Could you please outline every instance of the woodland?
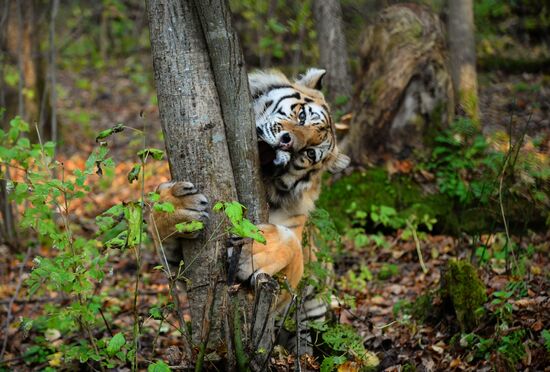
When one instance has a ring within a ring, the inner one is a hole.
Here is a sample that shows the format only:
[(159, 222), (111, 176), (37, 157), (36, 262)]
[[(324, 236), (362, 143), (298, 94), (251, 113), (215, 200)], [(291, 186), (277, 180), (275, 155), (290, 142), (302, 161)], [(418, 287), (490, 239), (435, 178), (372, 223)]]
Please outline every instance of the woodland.
[[(415, 371), (550, 371), (550, 3), (545, 0), (152, 0), (2, 0), (0, 12), (0, 371)], [(268, 221), (247, 73), (275, 68), (290, 77), (298, 77), (312, 67), (326, 69), (322, 90), (329, 105), (339, 150), (352, 160), (343, 172), (322, 175), (322, 190), (301, 237), (303, 247), (316, 246), (316, 259), (306, 263), (299, 287), (291, 288), (284, 276), (255, 275), (255, 281), (235, 281), (232, 258), (226, 258), (227, 243), (237, 252), (264, 238), (255, 225)], [(174, 204), (161, 198), (157, 185), (172, 180), (193, 182), (210, 199), (209, 220), (175, 224), (177, 232), (198, 237), (179, 240), (184, 258), (173, 272), (155, 232), (153, 213), (174, 214)], [(301, 320), (308, 287), (330, 308), (324, 321)], [(308, 344), (280, 341), (307, 332)], [(279, 297), (291, 298), (284, 311), (275, 310)]]

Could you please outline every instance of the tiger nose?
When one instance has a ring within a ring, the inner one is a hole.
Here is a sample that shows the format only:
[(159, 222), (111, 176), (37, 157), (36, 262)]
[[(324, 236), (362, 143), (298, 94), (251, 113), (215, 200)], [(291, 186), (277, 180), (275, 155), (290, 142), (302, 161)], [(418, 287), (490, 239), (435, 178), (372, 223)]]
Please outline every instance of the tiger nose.
[(291, 148), (293, 142), (292, 139), (291, 135), (287, 132), (283, 132), (285, 133), (282, 133), (279, 139), (279, 148), (284, 149), (282, 150), (287, 150)]

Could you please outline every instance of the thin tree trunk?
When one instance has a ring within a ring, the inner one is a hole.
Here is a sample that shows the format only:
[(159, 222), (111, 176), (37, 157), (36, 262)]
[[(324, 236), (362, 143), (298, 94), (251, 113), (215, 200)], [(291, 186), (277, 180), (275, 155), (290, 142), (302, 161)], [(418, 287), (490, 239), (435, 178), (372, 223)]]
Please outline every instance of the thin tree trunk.
[[(160, 115), (172, 178), (179, 181), (190, 181), (214, 202), (219, 200), (228, 201), (237, 198), (224, 127), (215, 84), (211, 71), (208, 55), (196, 12), (190, 1), (170, 1), (148, 0), (151, 44)], [(207, 298), (207, 290), (213, 277), (219, 276), (221, 272), (220, 263), (218, 259), (224, 248), (218, 239), (208, 242), (208, 238), (224, 231), (215, 228), (222, 223), (222, 217), (216, 214), (212, 214), (202, 238), (187, 241), (183, 249), (186, 266), (189, 266), (185, 274), (191, 284), (187, 287), (191, 314), (203, 314), (203, 308)], [(211, 340), (221, 340), (221, 326), (219, 314), (215, 314), (211, 327)], [(200, 344), (201, 318), (196, 316), (192, 318), (193, 343)], [(220, 275), (215, 298), (215, 307), (220, 308), (223, 288), (223, 281)]]
[[(0, 227), (1, 234), (0, 238), (0, 242), (6, 243), (15, 251), (19, 250), (17, 244), (18, 243), (16, 226), (16, 220), (13, 208), (9, 198), (8, 181), (10, 178), (10, 170), (8, 165), (0, 166), (0, 174), (3, 174), (3, 179), (0, 180), (0, 214), (1, 218)], [(12, 8), (9, 0), (3, 0), (0, 12), (0, 110), (7, 109), (8, 104), (6, 98), (6, 85), (4, 79), (4, 67), (9, 63), (8, 42), (11, 33), (12, 38), (19, 32), (12, 20), (11, 24), (12, 28), (10, 30), (10, 7)], [(6, 111), (0, 112), (0, 128), (7, 129), (10, 118), (10, 113)], [(16, 16), (11, 14), (12, 19)]]
[(49, 56), (49, 66), (50, 88), (49, 101), (51, 113), (50, 119), (51, 137), (51, 141), (57, 142), (58, 138), (57, 116), (56, 105), (57, 96), (56, 93), (56, 57), (55, 34), (56, 19), (59, 7), (59, 0), (52, 0), (49, 36), (49, 45), (50, 49)]
[(334, 105), (339, 97), (345, 97), (349, 100), (351, 98), (352, 88), (351, 77), (348, 62), (348, 56), (345, 36), (343, 30), (342, 10), (339, 0), (314, 0), (312, 9), (317, 32), (317, 37), (320, 53), (320, 65), (328, 71), (323, 82), (327, 96), (329, 102)]
[(267, 206), (259, 165), (259, 158), (257, 150), (257, 140), (248, 81), (243, 54), (236, 32), (231, 22), (231, 14), (225, 0), (194, 0), (205, 38), (220, 101), (223, 118), (225, 125), (228, 144), (239, 201), (248, 208), (248, 215), (254, 223), (267, 222)]
[[(193, 182), (201, 192), (209, 196), (211, 202), (239, 200), (247, 206), (254, 222), (266, 221), (266, 206), (261, 189), (255, 131), (247, 80), (241, 50), (231, 25), (230, 15), (226, 1), (205, 2), (180, 0), (147, 0), (152, 52), (160, 114), (171, 172), (173, 179)], [(253, 329), (256, 323), (252, 317), (252, 303), (229, 294), (224, 272), (225, 250), (225, 228), (221, 215), (212, 214), (201, 239), (185, 241), (182, 247), (186, 268), (184, 275), (188, 280), (187, 290), (192, 318), (193, 343), (200, 346), (197, 362), (200, 367), (207, 343), (210, 350), (227, 350), (228, 368), (246, 367), (247, 359), (254, 361), (255, 350), (265, 344), (258, 341)], [(272, 309), (276, 296), (271, 296), (268, 308)], [(269, 315), (264, 312), (260, 318), (264, 324)], [(237, 309), (240, 303), (244, 309)]]
[(453, 81), (455, 96), (460, 107), (466, 115), (476, 122), (479, 122), (479, 114), (477, 84), (475, 40), (474, 31), (473, 0), (447, 0), (447, 35), (449, 47), (451, 73)]

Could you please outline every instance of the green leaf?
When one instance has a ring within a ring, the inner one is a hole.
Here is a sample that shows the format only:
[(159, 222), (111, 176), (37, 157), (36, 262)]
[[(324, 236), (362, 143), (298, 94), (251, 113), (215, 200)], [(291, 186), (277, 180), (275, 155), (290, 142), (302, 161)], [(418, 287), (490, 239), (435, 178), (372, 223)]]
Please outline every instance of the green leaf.
[(101, 131), (96, 137), (96, 143), (103, 139), (107, 138), (113, 134), (121, 132), (125, 129), (124, 125), (122, 123), (118, 123), (112, 128)]
[(346, 362), (347, 360), (345, 356), (328, 356), (330, 357), (325, 357), (321, 365), (320, 370), (322, 372), (329, 372), (335, 370), (335, 366), (336, 367)]
[(180, 223), (175, 225), (176, 230), (180, 233), (190, 233), (198, 231), (203, 229), (204, 228), (204, 224), (200, 221), (189, 221), (191, 222), (184, 223)]
[(151, 156), (153, 159), (158, 160), (162, 160), (164, 156), (164, 151), (158, 149), (152, 148), (148, 148), (142, 150), (137, 153), (138, 157), (143, 161), (145, 161), (147, 157)]
[(152, 307), (149, 311), (149, 314), (155, 319), (159, 320), (163, 318), (162, 314), (162, 310), (158, 307), (154, 306), (156, 307)]
[(130, 203), (126, 206), (125, 213), (125, 217), (128, 224), (128, 234), (127, 245), (130, 247), (136, 246), (138, 244), (142, 241), (141, 231), (143, 226), (142, 222), (142, 218), (141, 207), (139, 203)]
[(243, 220), (236, 224), (234, 226), (231, 230), (231, 232), (239, 236), (247, 238), (251, 238), (260, 243), (266, 244), (266, 239), (261, 233), (259, 229), (247, 219), (243, 219)]
[(170, 372), (170, 369), (168, 365), (162, 361), (158, 361), (148, 366), (148, 372)]
[(133, 181), (138, 180), (139, 174), (141, 170), (141, 165), (139, 164), (135, 164), (130, 171), (127, 176), (129, 183), (133, 183)]
[(156, 192), (150, 192), (148, 195), (149, 199), (153, 202), (158, 202), (160, 199), (160, 194)]
[(162, 212), (171, 213), (175, 212), (175, 208), (173, 204), (169, 202), (160, 202), (162, 203), (158, 203), (154, 204), (153, 208), (155, 211)]
[(218, 202), (212, 207), (214, 208), (212, 208), (214, 212), (218, 212), (222, 210), (224, 207), (224, 203), (222, 202)]
[(542, 338), (543, 336), (545, 346), (548, 352), (550, 352), (550, 331), (549, 331), (545, 329), (541, 332)]
[(118, 333), (110, 340), (106, 350), (109, 356), (113, 356), (114, 355), (121, 350), (122, 346), (124, 346), (126, 342), (126, 341), (123, 334), (122, 333)]
[(223, 210), (233, 226), (230, 230), (230, 232), (240, 237), (251, 238), (263, 244), (267, 243), (265, 239), (258, 228), (254, 224), (244, 217), (244, 212), (246, 208), (238, 202), (235, 201), (231, 202), (219, 202), (215, 204), (213, 210), (216, 212)]

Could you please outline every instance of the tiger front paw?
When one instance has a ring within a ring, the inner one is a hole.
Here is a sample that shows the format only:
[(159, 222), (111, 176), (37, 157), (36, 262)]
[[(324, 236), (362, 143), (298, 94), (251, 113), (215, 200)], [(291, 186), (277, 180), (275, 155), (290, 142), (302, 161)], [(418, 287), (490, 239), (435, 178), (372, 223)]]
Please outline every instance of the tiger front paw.
[(303, 258), (300, 240), (286, 227), (267, 224), (259, 226), (262, 233), (266, 239), (266, 244), (259, 243), (255, 241), (250, 244), (243, 245), (238, 263), (238, 267), (236, 275), (240, 281), (249, 281), (253, 286), (259, 274), (266, 274), (270, 276), (274, 276), (280, 274), (287, 280), (291, 288), (296, 288), (303, 274)]
[(160, 239), (163, 240), (169, 237), (178, 237), (190, 239), (195, 238), (200, 232), (200, 230), (196, 231), (179, 231), (175, 228), (177, 224), (188, 223), (194, 221), (198, 221), (204, 223), (208, 222), (209, 216), (208, 212), (209, 204), (207, 197), (199, 192), (193, 184), (189, 182), (177, 182), (173, 181), (162, 183), (157, 187), (157, 191), (160, 195), (160, 202), (170, 202), (174, 207), (174, 212), (166, 212), (153, 209), (152, 216), (153, 222), (157, 229)]

